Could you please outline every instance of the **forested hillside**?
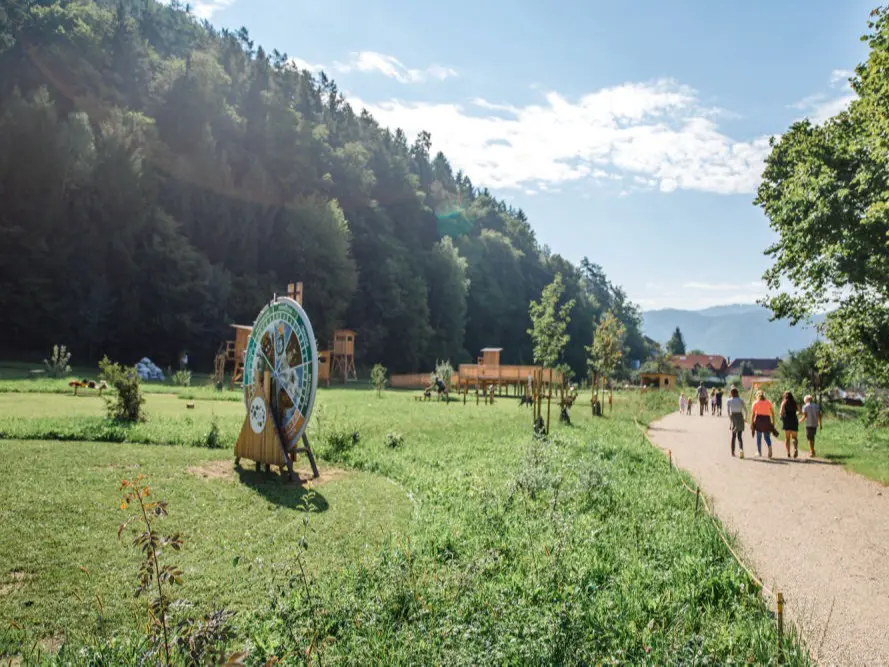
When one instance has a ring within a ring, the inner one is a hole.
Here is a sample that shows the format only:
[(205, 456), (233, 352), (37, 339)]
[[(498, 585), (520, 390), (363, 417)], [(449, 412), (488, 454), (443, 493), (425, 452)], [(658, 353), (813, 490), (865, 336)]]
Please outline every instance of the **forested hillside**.
[(356, 328), (359, 366), (381, 362), (395, 371), (428, 370), (437, 358), (465, 361), (486, 345), (502, 345), (504, 362), (531, 362), (527, 307), (558, 271), (566, 281), (565, 299), (575, 298), (566, 360), (580, 374), (595, 322), (604, 310), (613, 309), (627, 327), (628, 360), (646, 354), (636, 309), (590, 260), (577, 267), (539, 245), (525, 215), (453, 170), (444, 154), (431, 155), (429, 135), (409, 138), (400, 130), (380, 127), (368, 113), (350, 107), (332, 80), (296, 69), (285, 54), (253, 44), (245, 28), (233, 33), (197, 21), (178, 4), (164, 5), (151, 0), (4, 0), (0, 15), (0, 346), (6, 350), (46, 352), (53, 343), (67, 344), (81, 363), (106, 353), (127, 362), (147, 354), (164, 366), (187, 348), (194, 363), (208, 365), (230, 322), (251, 323), (261, 305), (295, 279), (305, 282), (305, 303), (322, 346), (336, 326)]

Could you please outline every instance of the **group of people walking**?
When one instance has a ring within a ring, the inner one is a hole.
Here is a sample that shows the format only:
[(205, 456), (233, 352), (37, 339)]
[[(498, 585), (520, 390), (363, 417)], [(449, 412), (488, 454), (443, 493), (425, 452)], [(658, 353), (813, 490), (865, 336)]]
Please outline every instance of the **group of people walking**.
[[(749, 421), (751, 435), (755, 436), (757, 456), (762, 456), (762, 439), (766, 442), (768, 458), (772, 458), (772, 436), (780, 437), (774, 407), (761, 389), (756, 392), (756, 398), (749, 412), (736, 387), (732, 385), (729, 392), (730, 396), (725, 406), (730, 420), (731, 442), (731, 455), (735, 457), (737, 444), (740, 458), (744, 458), (743, 435)], [(800, 418), (805, 419), (805, 431), (811, 457), (815, 456), (815, 439), (817, 431), (822, 425), (821, 411), (810, 395), (805, 395), (803, 405), (799, 406), (792, 392), (787, 391), (783, 393), (778, 415), (784, 434), (787, 457), (798, 458), (798, 438)], [(715, 416), (721, 416), (723, 392), (718, 388), (709, 393), (702, 383), (696, 391), (701, 417), (706, 411)], [(680, 397), (680, 413), (691, 415), (693, 400), (682, 393)]]

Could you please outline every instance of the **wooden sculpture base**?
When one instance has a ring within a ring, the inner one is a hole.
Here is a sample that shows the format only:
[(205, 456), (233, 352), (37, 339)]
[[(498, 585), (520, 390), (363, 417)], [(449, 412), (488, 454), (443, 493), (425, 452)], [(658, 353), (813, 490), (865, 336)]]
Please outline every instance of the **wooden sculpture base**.
[(306, 454), (315, 478), (319, 477), (319, 471), (307, 436), (303, 433), (302, 438), (303, 447), (286, 449), (280, 435), (269, 401), (270, 387), (270, 374), (266, 370), (261, 387), (255, 387), (248, 401), (248, 412), (235, 446), (235, 465), (239, 465), (241, 457), (255, 461), (258, 471), (264, 464), (268, 470), (272, 466), (278, 466), (282, 473), (286, 466), (289, 479), (294, 480), (293, 463), (298, 453)]

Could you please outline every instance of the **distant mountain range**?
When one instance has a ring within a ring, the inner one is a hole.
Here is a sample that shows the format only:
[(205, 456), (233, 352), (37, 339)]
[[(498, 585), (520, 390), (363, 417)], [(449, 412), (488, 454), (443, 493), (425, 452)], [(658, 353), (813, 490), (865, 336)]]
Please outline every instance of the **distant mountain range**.
[[(665, 309), (643, 312), (643, 329), (645, 334), (663, 345), (668, 341), (677, 326), (681, 329), (687, 350), (699, 349), (708, 354), (719, 354), (730, 358), (747, 357), (764, 358), (783, 357), (790, 351), (795, 351), (806, 347), (818, 338), (815, 328), (801, 324), (794, 327), (784, 320), (769, 322), (770, 312), (762, 306), (751, 304), (737, 304), (712, 307), (695, 311), (676, 309)], [(824, 316), (817, 316), (814, 324), (822, 322)]]

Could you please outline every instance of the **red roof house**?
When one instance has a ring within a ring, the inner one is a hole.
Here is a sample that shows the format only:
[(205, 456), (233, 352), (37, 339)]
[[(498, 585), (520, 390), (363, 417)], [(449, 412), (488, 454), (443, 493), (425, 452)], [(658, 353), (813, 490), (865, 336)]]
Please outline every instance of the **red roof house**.
[(708, 369), (714, 375), (721, 377), (725, 376), (728, 370), (728, 363), (726, 358), (720, 355), (674, 355), (670, 358), (670, 362), (677, 368), (681, 370), (695, 371), (700, 368)]

